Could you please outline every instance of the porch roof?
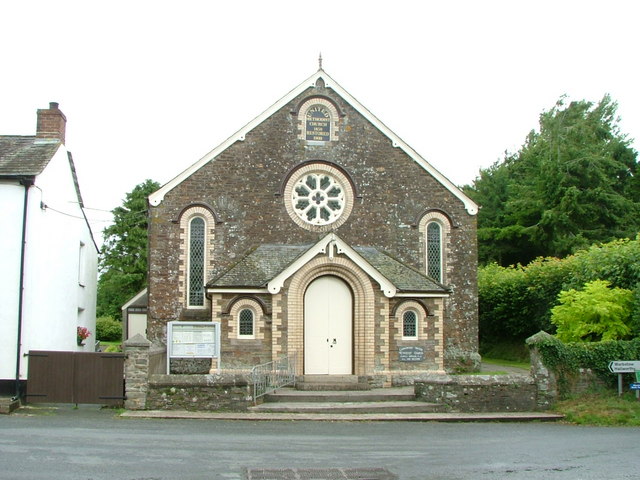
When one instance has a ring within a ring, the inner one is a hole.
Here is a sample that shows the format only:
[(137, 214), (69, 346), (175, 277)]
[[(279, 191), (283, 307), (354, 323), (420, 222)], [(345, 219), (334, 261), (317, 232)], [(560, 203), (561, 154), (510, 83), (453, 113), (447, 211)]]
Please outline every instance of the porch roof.
[[(266, 288), (270, 282), (296, 263), (318, 244), (296, 245), (264, 244), (255, 248), (226, 271), (209, 281), (207, 285), (208, 289), (233, 288), (241, 289), (246, 288)], [(411, 292), (430, 293), (446, 295), (450, 292), (447, 287), (393, 258), (387, 254), (373, 247), (361, 246), (356, 246), (351, 248), (374, 270), (392, 284), (398, 292)], [(349, 256), (347, 252), (341, 253)]]

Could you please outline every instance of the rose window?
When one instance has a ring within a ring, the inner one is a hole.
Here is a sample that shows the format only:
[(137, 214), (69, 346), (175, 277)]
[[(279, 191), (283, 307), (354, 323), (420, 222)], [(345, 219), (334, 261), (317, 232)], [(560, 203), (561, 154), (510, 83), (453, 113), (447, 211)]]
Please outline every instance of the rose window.
[(345, 207), (345, 194), (344, 189), (338, 181), (330, 175), (324, 172), (304, 174), (293, 186), (292, 193), (292, 204), (295, 214), (305, 222), (314, 225), (326, 225), (332, 223), (339, 218)]

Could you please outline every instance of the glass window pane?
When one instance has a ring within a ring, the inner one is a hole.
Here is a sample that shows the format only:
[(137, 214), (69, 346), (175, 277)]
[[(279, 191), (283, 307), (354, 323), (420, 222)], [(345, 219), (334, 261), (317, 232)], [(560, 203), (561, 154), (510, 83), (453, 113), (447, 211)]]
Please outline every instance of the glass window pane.
[(406, 311), (403, 315), (403, 337), (417, 337), (417, 314), (413, 311)]
[(205, 268), (204, 264), (205, 250), (205, 223), (202, 218), (196, 217), (190, 222), (189, 243), (189, 306), (204, 306), (204, 272)]
[(427, 275), (441, 282), (442, 278), (442, 257), (441, 234), (441, 228), (439, 224), (435, 222), (430, 222), (427, 227)]
[(253, 330), (254, 328), (253, 312), (248, 309), (243, 309), (239, 315), (239, 334), (242, 336), (253, 336), (254, 332)]

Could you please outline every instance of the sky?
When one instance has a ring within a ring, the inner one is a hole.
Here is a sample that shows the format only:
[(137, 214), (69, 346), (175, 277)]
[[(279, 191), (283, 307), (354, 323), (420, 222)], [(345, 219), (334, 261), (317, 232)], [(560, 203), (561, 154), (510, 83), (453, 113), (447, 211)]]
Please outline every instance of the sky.
[(457, 0), (447, 1), (369, 0), (277, 1), (113, 0), (106, 2), (60, 0), (5, 2), (0, 8), (0, 44), (3, 50), (0, 71), (0, 135), (35, 135), (36, 110), (57, 101), (67, 118), (66, 146), (73, 154), (84, 201), (97, 242), (111, 219), (109, 211), (122, 204), (127, 192), (148, 178), (165, 184), (233, 134), (318, 70), (318, 55), (322, 54), (324, 70), (389, 128), (456, 185), (470, 184), (480, 171), (521, 148), (529, 131), (538, 127), (539, 114), (552, 108), (563, 94), (570, 100), (598, 101), (607, 93), (618, 103), (619, 127), (640, 149), (640, 90), (639, 41), (640, 3), (636, 0)]

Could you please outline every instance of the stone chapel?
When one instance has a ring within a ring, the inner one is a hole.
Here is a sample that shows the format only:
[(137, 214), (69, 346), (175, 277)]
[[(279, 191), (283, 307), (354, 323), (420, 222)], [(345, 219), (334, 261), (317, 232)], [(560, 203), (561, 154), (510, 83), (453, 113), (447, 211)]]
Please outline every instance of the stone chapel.
[[(220, 344), (217, 368), (224, 373), (249, 373), (253, 366), (288, 356), (295, 360), (297, 375), (352, 376), (373, 386), (405, 385), (426, 374), (478, 369), (479, 365), (478, 345), (476, 217), (478, 206), (320, 68), (275, 104), (149, 197), (150, 208), (149, 231), (148, 339), (159, 349), (167, 345), (167, 322), (219, 322)], [(208, 373), (213, 362), (205, 358), (172, 358), (168, 373)]]

